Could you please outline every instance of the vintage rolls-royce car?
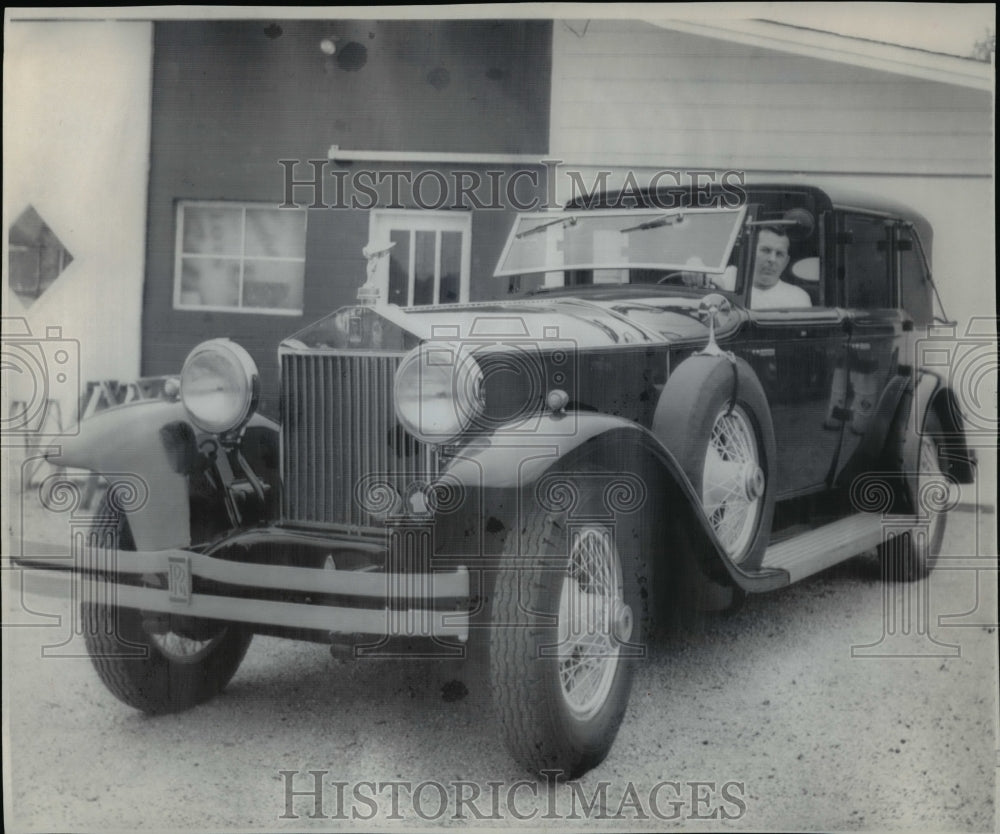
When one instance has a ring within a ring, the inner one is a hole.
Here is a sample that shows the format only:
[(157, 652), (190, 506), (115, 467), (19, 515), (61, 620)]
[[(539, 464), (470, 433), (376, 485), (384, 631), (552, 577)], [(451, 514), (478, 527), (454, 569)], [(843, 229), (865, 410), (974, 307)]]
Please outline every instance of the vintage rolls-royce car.
[[(503, 301), (407, 308), (387, 304), (366, 284), (357, 306), (336, 310), (280, 344), (281, 424), (259, 415), (257, 369), (244, 348), (224, 338), (197, 345), (163, 398), (101, 411), (63, 443), (54, 461), (106, 477), (106, 507), (74, 561), (88, 648), (103, 683), (123, 702), (151, 714), (186, 709), (219, 693), (235, 673), (255, 632), (332, 643), (361, 656), (421, 652), (451, 657), (480, 646), (488, 653), (489, 685), (506, 744), (526, 769), (576, 776), (603, 760), (613, 744), (650, 628), (686, 607), (721, 608), (792, 583), (876, 547), (890, 581), (918, 580), (934, 567), (956, 485), (975, 477), (959, 405), (946, 379), (920, 367), (918, 348), (935, 318), (928, 223), (912, 211), (875, 199), (837, 195), (806, 185), (762, 185), (731, 192), (677, 188), (591, 195), (560, 210), (518, 216), (492, 279)], [(375, 240), (365, 251), (373, 260), (383, 254)]]

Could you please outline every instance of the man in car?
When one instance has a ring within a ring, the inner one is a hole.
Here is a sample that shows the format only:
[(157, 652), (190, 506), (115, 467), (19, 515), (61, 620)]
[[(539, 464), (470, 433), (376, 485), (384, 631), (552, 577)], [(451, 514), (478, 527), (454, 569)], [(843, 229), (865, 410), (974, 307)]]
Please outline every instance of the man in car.
[(778, 227), (763, 227), (758, 234), (750, 299), (750, 307), (755, 310), (811, 307), (810, 295), (801, 288), (780, 279), (789, 261), (789, 247), (790, 241), (788, 235)]
[[(758, 235), (750, 300), (750, 308), (758, 310), (811, 307), (812, 303), (809, 294), (801, 288), (780, 279), (788, 264), (790, 239), (785, 231), (776, 226), (762, 227)], [(733, 292), (736, 284), (736, 266), (730, 265), (722, 275), (712, 278), (710, 286)], [(706, 286), (706, 277), (702, 273), (694, 271), (683, 271), (681, 276), (687, 286)], [(688, 266), (702, 266), (700, 260)]]

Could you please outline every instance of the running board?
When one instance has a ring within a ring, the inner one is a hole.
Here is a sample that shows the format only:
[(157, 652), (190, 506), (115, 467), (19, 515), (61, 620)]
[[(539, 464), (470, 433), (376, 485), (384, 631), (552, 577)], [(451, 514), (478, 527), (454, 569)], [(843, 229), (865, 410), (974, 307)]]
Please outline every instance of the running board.
[(877, 513), (860, 513), (770, 546), (766, 551), (762, 561), (761, 569), (779, 569), (787, 572), (792, 583), (823, 570), (882, 543), (884, 531), (883, 516)]

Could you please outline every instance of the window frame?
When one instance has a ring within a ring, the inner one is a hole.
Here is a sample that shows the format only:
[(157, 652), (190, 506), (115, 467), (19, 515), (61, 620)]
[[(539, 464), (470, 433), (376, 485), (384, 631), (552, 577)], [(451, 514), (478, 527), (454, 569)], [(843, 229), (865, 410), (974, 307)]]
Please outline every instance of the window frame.
[[(893, 266), (897, 306), (921, 324), (926, 324), (934, 320), (935, 300), (936, 290), (926, 252), (917, 228), (913, 224), (900, 219), (893, 225)], [(910, 246), (917, 274), (907, 273), (902, 243), (904, 236), (909, 236)]]
[[(305, 307), (304, 300), (300, 308), (251, 307), (243, 306), (245, 264), (250, 261), (301, 263), (303, 268), (303, 297), (305, 288), (306, 238), (308, 230), (308, 212), (305, 208), (283, 209), (271, 202), (184, 199), (175, 201), (175, 216), (174, 284), (172, 298), (174, 310), (185, 312), (217, 312), (264, 315), (303, 316)], [(239, 256), (229, 255), (187, 253), (183, 251), (184, 233), (184, 210), (190, 208), (211, 208), (240, 209), (240, 252)], [(191, 304), (182, 302), (183, 258), (238, 260), (240, 265), (239, 280), (239, 306), (212, 304)], [(301, 213), (303, 229), (303, 248), (301, 257), (275, 256), (247, 256), (246, 251), (246, 215), (248, 210), (264, 210)]]
[[(897, 219), (882, 212), (851, 208), (837, 210), (835, 214), (836, 222), (833, 246), (835, 253), (837, 284), (837, 300), (842, 308), (863, 311), (888, 310), (899, 308), (900, 292), (895, 252), (896, 235), (894, 229)], [(848, 231), (848, 221), (852, 218), (860, 218), (873, 223), (881, 224), (885, 234), (885, 251), (886, 269), (884, 278), (888, 295), (887, 304), (882, 306), (860, 306), (854, 303), (849, 290), (850, 277), (847, 273), (846, 247), (854, 245), (854, 241), (843, 240)]]
[[(415, 283), (414, 269), (415, 261), (415, 233), (419, 231), (435, 232), (435, 272), (434, 301), (429, 305), (419, 306), (439, 306), (444, 303), (468, 303), (470, 290), (472, 215), (467, 211), (442, 211), (411, 209), (372, 209), (369, 214), (369, 243), (377, 249), (382, 249), (389, 245), (391, 231), (407, 231), (410, 235), (408, 266), (407, 304), (402, 306), (413, 306)], [(461, 250), (458, 300), (454, 302), (441, 302), (437, 300), (440, 292), (441, 236), (444, 232), (457, 232), (461, 234)], [(374, 279), (382, 300), (387, 300), (389, 291), (389, 257), (381, 257), (376, 264)]]

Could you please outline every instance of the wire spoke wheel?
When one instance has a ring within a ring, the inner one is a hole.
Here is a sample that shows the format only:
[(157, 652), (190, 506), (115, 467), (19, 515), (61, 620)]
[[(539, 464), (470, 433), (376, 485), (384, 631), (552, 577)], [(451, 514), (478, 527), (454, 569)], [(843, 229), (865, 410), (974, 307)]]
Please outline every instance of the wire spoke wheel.
[(625, 616), (621, 561), (614, 543), (612, 531), (601, 526), (589, 526), (573, 532), (569, 563), (560, 594), (558, 627), (560, 655), (559, 672), (561, 691), (571, 713), (581, 720), (589, 719), (604, 706), (612, 686), (620, 656), (620, 634), (616, 634), (616, 620)]
[[(218, 694), (235, 674), (252, 640), (253, 633), (237, 624), (181, 617), (175, 618), (149, 611), (120, 607), (105, 600), (81, 600), (81, 622), (85, 624), (84, 637), (95, 670), (107, 689), (123, 703), (152, 715), (178, 712), (204, 702)], [(102, 531), (110, 524), (117, 524), (117, 546), (124, 551), (135, 551), (135, 543), (125, 518), (105, 507), (96, 524)]]
[(746, 557), (748, 545), (754, 537), (762, 507), (765, 483), (755, 432), (747, 414), (741, 406), (735, 405), (731, 411), (728, 407), (719, 412), (713, 423), (706, 452), (702, 481), (702, 501), (706, 515), (728, 555), (737, 563)]
[(166, 658), (173, 662), (184, 663), (196, 663), (209, 654), (216, 645), (224, 638), (226, 631), (225, 626), (208, 638), (196, 638), (172, 630), (162, 633), (153, 633), (149, 635), (152, 642)]
[(556, 771), (565, 779), (576, 778), (603, 760), (612, 746), (627, 707), (635, 660), (641, 656), (642, 631), (648, 609), (642, 583), (653, 581), (643, 556), (658, 530), (656, 518), (639, 506), (625, 510), (616, 504), (618, 473), (581, 469), (569, 474), (555, 473), (553, 482), (565, 484), (566, 493), (575, 497), (570, 511), (553, 510), (536, 501), (527, 510), (517, 534), (505, 541), (504, 560), (491, 591), (490, 668), (491, 695), (507, 748), (522, 765), (536, 773)]
[(776, 445), (769, 401), (751, 365), (734, 356), (698, 353), (683, 361), (670, 375), (656, 408), (651, 429), (664, 443), (689, 481), (715, 539), (712, 544), (726, 560), (752, 571), (760, 566), (769, 540), (774, 510)]

